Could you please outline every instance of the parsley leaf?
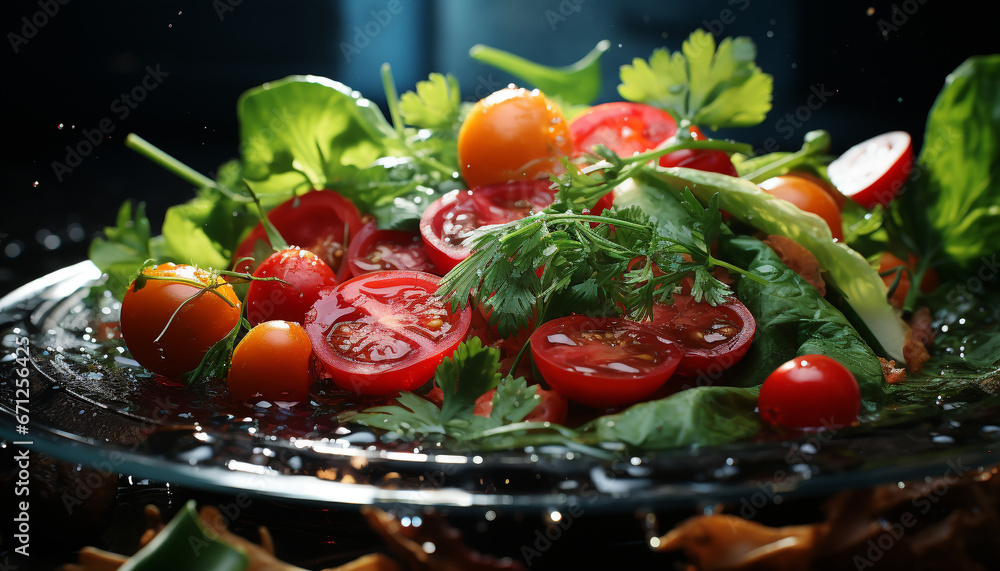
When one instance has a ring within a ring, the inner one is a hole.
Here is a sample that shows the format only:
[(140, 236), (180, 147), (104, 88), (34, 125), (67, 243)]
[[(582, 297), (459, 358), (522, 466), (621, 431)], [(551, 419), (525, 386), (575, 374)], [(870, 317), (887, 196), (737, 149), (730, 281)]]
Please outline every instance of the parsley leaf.
[(418, 82), (414, 91), (403, 93), (400, 99), (399, 109), (405, 123), (417, 127), (438, 130), (452, 129), (457, 123), (461, 109), (461, 96), (457, 80), (452, 74), (444, 75), (437, 73), (432, 73), (427, 80)]
[(153, 257), (150, 248), (151, 226), (145, 212), (145, 205), (142, 201), (138, 203), (133, 217), (131, 202), (125, 201), (117, 212), (116, 226), (104, 228), (104, 237), (96, 237), (92, 242), (89, 249), (89, 257), (100, 270), (108, 275), (107, 287), (117, 299), (122, 299), (138, 269)]
[(661, 108), (672, 114), (676, 120), (707, 126), (715, 130), (726, 127), (741, 127), (757, 125), (763, 121), (771, 106), (773, 79), (755, 64), (756, 46), (749, 37), (726, 38), (716, 47), (714, 36), (703, 30), (696, 30), (685, 40), (680, 51), (671, 53), (664, 48), (655, 50), (648, 61), (636, 57), (631, 65), (621, 66), (619, 94), (627, 100), (645, 103)]

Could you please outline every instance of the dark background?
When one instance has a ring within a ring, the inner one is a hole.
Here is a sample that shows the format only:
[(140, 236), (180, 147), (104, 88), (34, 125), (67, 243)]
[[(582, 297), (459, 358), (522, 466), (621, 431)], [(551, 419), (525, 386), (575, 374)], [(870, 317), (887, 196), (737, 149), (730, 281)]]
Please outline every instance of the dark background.
[[(205, 174), (236, 154), (238, 139), (234, 101), (244, 89), (291, 74), (308, 73), (336, 78), (382, 104), (378, 65), (391, 61), (399, 90), (405, 90), (432, 71), (450, 71), (458, 77), (467, 101), (477, 99), (511, 79), (467, 58), (468, 47), (479, 42), (510, 50), (546, 64), (568, 65), (606, 37), (614, 47), (604, 57), (606, 80), (602, 100), (616, 99), (617, 67), (664, 44), (674, 50), (693, 28), (704, 27), (718, 36), (749, 35), (759, 46), (759, 65), (775, 77), (774, 109), (763, 125), (738, 133), (724, 133), (762, 147), (769, 139), (784, 149), (797, 149), (806, 131), (822, 127), (833, 132), (835, 150), (843, 150), (864, 138), (892, 129), (909, 130), (919, 141), (926, 113), (947, 74), (971, 54), (1000, 51), (997, 29), (1000, 9), (975, 3), (910, 0), (894, 2), (794, 2), (777, 0), (720, 0), (700, 2), (603, 2), (596, 0), (478, 2), (458, 0), (386, 0), (343, 2), (294, 2), (223, 0), (187, 2), (36, 0), (3, 3), (3, 59), (0, 236), (0, 294), (59, 267), (85, 259), (87, 242), (104, 226), (112, 223), (117, 206), (130, 197), (145, 200), (155, 226), (168, 206), (191, 197), (191, 187), (121, 146), (125, 134), (135, 131)], [(53, 162), (67, 163), (68, 147), (77, 147), (103, 121), (112, 131), (71, 171), (55, 175)], [(166, 75), (123, 119), (119, 98), (141, 83), (149, 67)], [(805, 105), (814, 89), (834, 94), (815, 109)]]

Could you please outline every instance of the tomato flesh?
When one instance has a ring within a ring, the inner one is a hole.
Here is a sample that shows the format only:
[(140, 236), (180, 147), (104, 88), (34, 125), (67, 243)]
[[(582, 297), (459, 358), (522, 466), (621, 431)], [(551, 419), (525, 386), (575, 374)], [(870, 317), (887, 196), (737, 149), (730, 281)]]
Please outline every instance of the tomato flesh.
[[(268, 212), (267, 217), (287, 243), (313, 252), (333, 270), (338, 281), (343, 281), (348, 275), (347, 265), (343, 263), (347, 247), (353, 236), (360, 231), (362, 224), (360, 215), (354, 204), (333, 190), (313, 190), (283, 203)], [(263, 243), (265, 251), (272, 251), (263, 225), (259, 222), (237, 248), (233, 257), (236, 271), (252, 271), (265, 255), (254, 262), (238, 262), (241, 258), (252, 257), (259, 250), (258, 243)]]
[(896, 196), (909, 177), (913, 161), (912, 139), (907, 132), (895, 131), (874, 137), (850, 148), (828, 166), (827, 173), (832, 183), (843, 193), (865, 208), (871, 209), (877, 204), (887, 206)]
[(305, 330), (299, 323), (276, 320), (261, 323), (252, 328), (237, 345), (232, 356), (232, 363), (226, 380), (231, 394), (235, 399), (243, 401), (256, 398), (272, 401), (302, 401), (306, 399), (312, 379), (310, 360), (312, 353), (311, 343)]
[(548, 206), (554, 201), (555, 192), (549, 188), (549, 182), (539, 180), (497, 184), (484, 187), (471, 191), (453, 191), (438, 199), (427, 208), (421, 217), (420, 232), (428, 254), (433, 263), (442, 273), (446, 273), (471, 254), (471, 248), (464, 242), (475, 230), (483, 226), (506, 223), (523, 218)]
[(616, 318), (593, 318), (582, 316), (569, 316), (546, 322), (531, 335), (531, 350), (533, 359), (543, 379), (556, 391), (570, 400), (596, 408), (607, 408), (637, 401), (661, 388), (674, 372), (681, 359), (681, 354), (674, 344), (650, 328), (628, 320)]
[(437, 270), (430, 258), (419, 234), (410, 232), (378, 229), (376, 222), (368, 222), (356, 235), (347, 251), (347, 264), (352, 278), (371, 272), (393, 270), (417, 271), (437, 274)]
[(758, 410), (764, 420), (774, 426), (803, 429), (816, 428), (842, 428), (855, 422), (861, 406), (860, 390), (855, 377), (844, 365), (827, 356), (811, 354), (797, 357), (783, 364), (767, 377), (760, 390), (758, 398)]
[(311, 251), (295, 247), (270, 254), (254, 271), (253, 276), (257, 278), (276, 278), (275, 281), (254, 280), (249, 284), (246, 297), (247, 319), (251, 326), (274, 320), (302, 323), (306, 312), (318, 298), (319, 290), (337, 285), (336, 277), (328, 265)]
[(440, 362), (452, 353), (465, 336), (471, 319), (469, 307), (454, 313), (434, 294), (441, 279), (431, 274), (405, 271), (386, 271), (369, 273), (320, 292), (319, 298), (307, 314), (305, 326), (317, 355), (325, 364), (335, 383), (343, 389), (366, 395), (379, 395), (401, 390), (412, 390), (429, 380)]
[(654, 304), (649, 325), (661, 335), (677, 344), (683, 355), (676, 374), (691, 377), (701, 377), (716, 378), (724, 371), (740, 360), (748, 351), (755, 332), (755, 321), (747, 308), (735, 298), (728, 298), (724, 304), (713, 306), (705, 302), (696, 302), (692, 296), (683, 294), (673, 294), (673, 305)]
[[(142, 270), (146, 280), (138, 289), (133, 281), (122, 300), (120, 319), (122, 337), (133, 358), (147, 370), (167, 378), (178, 379), (198, 366), (209, 349), (228, 334), (239, 322), (242, 306), (232, 287), (222, 278), (192, 266), (168, 263)], [(214, 292), (203, 289), (214, 284)]]

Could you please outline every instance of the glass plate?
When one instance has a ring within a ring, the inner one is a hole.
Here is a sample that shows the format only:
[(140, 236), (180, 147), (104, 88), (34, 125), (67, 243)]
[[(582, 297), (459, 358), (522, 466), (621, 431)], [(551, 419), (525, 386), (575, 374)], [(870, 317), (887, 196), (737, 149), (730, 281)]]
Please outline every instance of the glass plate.
[[(0, 437), (63, 460), (88, 464), (103, 470), (178, 484), (198, 489), (331, 504), (428, 506), (456, 508), (507, 507), (528, 510), (585, 505), (589, 508), (613, 511), (705, 505), (758, 496), (820, 495), (854, 487), (906, 480), (1000, 464), (1000, 399), (991, 396), (970, 404), (940, 403), (876, 428), (864, 426), (799, 438), (643, 453), (620, 450), (614, 460), (599, 459), (556, 446), (487, 453), (458, 449), (393, 448), (378, 441), (373, 433), (336, 423), (337, 400), (314, 394), (312, 406), (286, 408), (273, 404), (233, 405), (215, 385), (194, 390), (165, 384), (148, 375), (130, 359), (114, 333), (118, 304), (99, 287), (100, 271), (85, 261), (34, 281), (0, 299), (0, 335), (5, 349), (0, 368)], [(28, 368), (19, 367), (16, 357), (25, 353), (31, 358)], [(31, 395), (22, 390), (26, 371)], [(26, 419), (28, 433), (17, 432)]]

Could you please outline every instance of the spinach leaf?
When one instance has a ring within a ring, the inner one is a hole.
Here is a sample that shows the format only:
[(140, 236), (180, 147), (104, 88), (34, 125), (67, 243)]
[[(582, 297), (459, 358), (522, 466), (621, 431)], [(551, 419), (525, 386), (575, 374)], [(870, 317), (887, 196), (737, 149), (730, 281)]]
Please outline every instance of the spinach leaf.
[(860, 386), (864, 409), (874, 411), (884, 400), (884, 383), (880, 363), (871, 349), (843, 315), (821, 296), (816, 289), (782, 263), (776, 254), (761, 241), (748, 237), (736, 237), (722, 241), (723, 250), (727, 257), (746, 267), (769, 282), (766, 286), (751, 280), (741, 280), (738, 286), (738, 297), (754, 316), (757, 328), (753, 344), (745, 357), (728, 373), (730, 378), (739, 379), (742, 386), (757, 386), (780, 365), (798, 355), (809, 354), (824, 354), (845, 365), (855, 376)]
[(642, 449), (665, 449), (690, 445), (706, 446), (722, 444), (748, 438), (759, 432), (765, 426), (756, 411), (757, 390), (749, 388), (706, 386), (681, 391), (665, 398), (634, 405), (622, 412), (597, 418), (580, 428), (581, 436), (597, 442), (622, 442)]
[(961, 266), (970, 268), (983, 256), (996, 251), (1000, 238), (1000, 55), (971, 57), (949, 75), (928, 116), (923, 143), (911, 185), (893, 202), (893, 219), (902, 231), (906, 246), (927, 258), (939, 247), (946, 256)]

